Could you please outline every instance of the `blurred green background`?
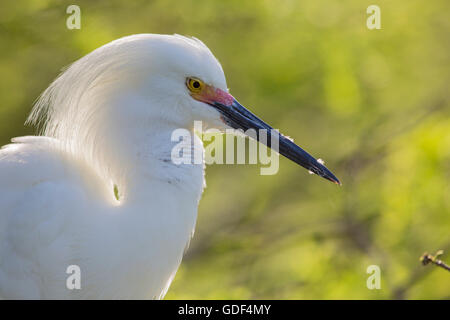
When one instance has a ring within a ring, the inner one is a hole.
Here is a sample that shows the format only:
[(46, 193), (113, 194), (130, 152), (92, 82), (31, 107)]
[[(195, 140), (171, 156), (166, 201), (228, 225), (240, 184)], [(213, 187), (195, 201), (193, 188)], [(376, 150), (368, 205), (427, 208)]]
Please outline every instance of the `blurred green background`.
[[(236, 0), (230, 1), (81, 1), (1, 1), (0, 9), (0, 145), (8, 143), (11, 137), (35, 133), (34, 129), (22, 125), (34, 101), (63, 67), (96, 48), (116, 38), (136, 33), (159, 33), (192, 35), (204, 41), (222, 63), (231, 93), (252, 110), (317, 157), (325, 159), (327, 165), (344, 184), (338, 187), (307, 172), (281, 157), (278, 175), (261, 176), (257, 165), (212, 165), (207, 168), (207, 186), (201, 203), (195, 237), (166, 298), (249, 299), (450, 299), (450, 273), (433, 266), (422, 267), (418, 259), (424, 251), (446, 250), (443, 260), (450, 262), (450, 134), (449, 79), (450, 25), (448, 0), (424, 1), (345, 0), (275, 1)], [(81, 30), (68, 30), (66, 8), (70, 3), (81, 6)], [(381, 7), (381, 30), (368, 30), (366, 8), (373, 3)], [(381, 290), (369, 290), (366, 286), (368, 265), (378, 265), (381, 270)]]

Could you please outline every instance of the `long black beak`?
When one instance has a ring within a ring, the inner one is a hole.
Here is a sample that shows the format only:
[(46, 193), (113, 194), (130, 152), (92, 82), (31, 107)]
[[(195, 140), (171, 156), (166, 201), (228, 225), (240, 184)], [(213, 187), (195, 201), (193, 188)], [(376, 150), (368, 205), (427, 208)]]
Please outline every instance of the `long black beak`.
[[(275, 150), (284, 156), (312, 172), (320, 176), (337, 184), (341, 184), (331, 171), (330, 171), (313, 157), (289, 139), (278, 132), (241, 105), (236, 99), (229, 107), (218, 102), (212, 104), (222, 115), (225, 122), (234, 129), (240, 129), (244, 130), (244, 134), (248, 129), (255, 129), (257, 136), (257, 140), (263, 143), (269, 147), (271, 147), (271, 141), (270, 136), (275, 135), (279, 140), (279, 150)], [(267, 139), (260, 139), (260, 129), (264, 129), (267, 130)]]

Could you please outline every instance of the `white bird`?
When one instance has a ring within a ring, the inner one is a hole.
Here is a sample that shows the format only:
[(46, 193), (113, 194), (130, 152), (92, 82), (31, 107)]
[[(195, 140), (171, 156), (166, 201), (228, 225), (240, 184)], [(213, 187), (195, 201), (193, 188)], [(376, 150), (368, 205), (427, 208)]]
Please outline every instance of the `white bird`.
[[(170, 136), (175, 129), (184, 128), (193, 134), (193, 121), (198, 120), (214, 128), (272, 129), (239, 104), (229, 93), (221, 65), (208, 48), (198, 39), (180, 36), (141, 34), (118, 39), (99, 48), (72, 64), (45, 91), (35, 105), (27, 122), (41, 126), (43, 135), (15, 138), (0, 150), (0, 299), (103, 299), (164, 298), (195, 228), (198, 205), (204, 185), (204, 164), (173, 164), (170, 152), (175, 145)], [(279, 152), (308, 169), (334, 182), (340, 183), (333, 174), (290, 140), (280, 135)], [(69, 266), (79, 266), (80, 288), (70, 288), (67, 283)]]

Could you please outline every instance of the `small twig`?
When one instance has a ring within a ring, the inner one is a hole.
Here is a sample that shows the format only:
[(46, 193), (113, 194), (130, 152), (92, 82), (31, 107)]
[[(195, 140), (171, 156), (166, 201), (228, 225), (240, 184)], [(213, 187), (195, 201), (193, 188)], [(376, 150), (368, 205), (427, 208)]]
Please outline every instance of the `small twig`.
[(443, 250), (439, 250), (434, 256), (429, 254), (425, 252), (421, 257), (420, 260), (424, 266), (429, 264), (430, 263), (434, 264), (448, 271), (450, 271), (450, 266), (444, 263), (442, 260), (438, 259), (438, 257), (444, 253)]

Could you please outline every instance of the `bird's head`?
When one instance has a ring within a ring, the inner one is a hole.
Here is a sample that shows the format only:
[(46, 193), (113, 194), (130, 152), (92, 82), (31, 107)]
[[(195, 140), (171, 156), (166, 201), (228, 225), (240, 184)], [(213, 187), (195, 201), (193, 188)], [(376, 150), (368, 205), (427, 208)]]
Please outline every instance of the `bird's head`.
[[(339, 185), (339, 180), (320, 162), (294, 143), (291, 139), (285, 137), (240, 104), (229, 92), (221, 65), (208, 48), (200, 41), (194, 38), (189, 38), (178, 36), (173, 36), (166, 41), (158, 54), (160, 63), (157, 67), (159, 76), (152, 81), (165, 81), (165, 95), (174, 99), (173, 105), (178, 105), (178, 114), (191, 123), (195, 120), (200, 120), (207, 126), (220, 129), (228, 128), (241, 129), (245, 132), (250, 129), (256, 130), (259, 141), (259, 130), (266, 130), (269, 134), (274, 134), (279, 138), (278, 149), (279, 153), (314, 173)], [(159, 87), (156, 83), (150, 83), (151, 88)], [(264, 139), (266, 144), (270, 147), (270, 139)]]
[[(205, 126), (219, 129), (232, 128), (244, 131), (266, 129), (270, 135), (275, 134), (279, 139), (279, 153), (314, 173), (339, 185), (339, 180), (321, 163), (289, 139), (279, 133), (240, 104), (229, 92), (221, 65), (208, 48), (199, 39), (176, 36), (143, 34), (118, 39), (92, 52), (70, 66), (46, 91), (36, 106), (30, 118), (34, 122), (45, 116), (46, 134), (64, 140), (68, 140), (85, 135), (78, 143), (82, 149), (93, 135), (91, 131), (103, 127), (111, 134), (111, 128), (123, 128), (153, 126), (164, 123), (184, 128), (192, 126), (194, 121), (201, 121)], [(112, 125), (107, 128), (105, 119)], [(121, 139), (119, 133), (115, 139)]]

